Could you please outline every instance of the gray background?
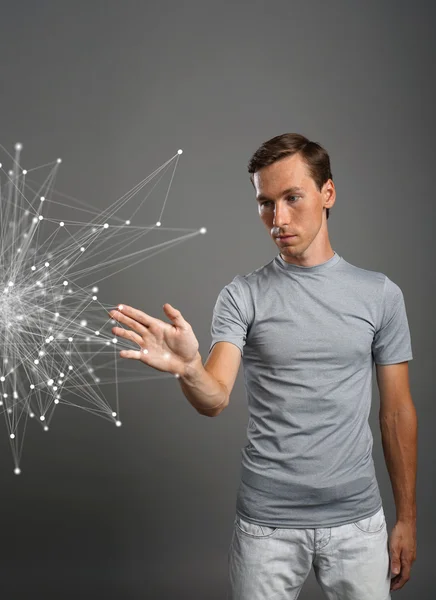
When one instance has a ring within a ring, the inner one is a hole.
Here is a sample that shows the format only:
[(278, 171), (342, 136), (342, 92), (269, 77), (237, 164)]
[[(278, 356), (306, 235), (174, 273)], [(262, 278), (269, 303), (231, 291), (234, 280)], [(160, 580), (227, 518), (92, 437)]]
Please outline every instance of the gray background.
[[(17, 140), (24, 144), (23, 155), (30, 166), (63, 157), (57, 188), (103, 208), (183, 147), (168, 206), (166, 221), (182, 227), (207, 227), (209, 231), (118, 275), (103, 289), (107, 303), (126, 302), (163, 319), (162, 304), (168, 302), (179, 308), (196, 332), (204, 361), (207, 355), (212, 308), (220, 289), (238, 273), (246, 274), (270, 260), (278, 251), (260, 221), (245, 166), (251, 154), (264, 140), (283, 132), (299, 132), (324, 145), (330, 154), (338, 198), (328, 220), (332, 248), (356, 266), (386, 273), (404, 291), (415, 359), (410, 363), (411, 388), (420, 421), (418, 493), (418, 551), (410, 582), (394, 597), (429, 599), (433, 597), (434, 483), (432, 465), (433, 381), (434, 297), (434, 240), (435, 82), (434, 3), (393, 1), (168, 2), (101, 1), (75, 2), (26, 1), (2, 4), (0, 32), (1, 89), (0, 102), (0, 142), (10, 150)], [(12, 598), (225, 599), (226, 555), (232, 531), (241, 447), (245, 442), (247, 411), (241, 368), (228, 409), (215, 420), (200, 416), (186, 401), (175, 378), (122, 385), (122, 429), (72, 408), (59, 413), (48, 435), (28, 426), (20, 477), (14, 476), (6, 428), (0, 440), (1, 506), (0, 595)], [(382, 452), (377, 418), (378, 398), (374, 383), (373, 412), (374, 454), (389, 530), (394, 525), (395, 507)], [(311, 573), (300, 596), (302, 600), (323, 598)]]

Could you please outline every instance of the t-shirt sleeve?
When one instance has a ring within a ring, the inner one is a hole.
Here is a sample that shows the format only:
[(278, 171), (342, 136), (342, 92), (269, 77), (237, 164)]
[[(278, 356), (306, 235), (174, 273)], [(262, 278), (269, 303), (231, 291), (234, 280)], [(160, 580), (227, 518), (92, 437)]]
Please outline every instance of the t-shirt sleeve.
[(408, 361), (413, 359), (410, 333), (407, 316), (403, 293), (398, 285), (385, 276), (381, 308), (379, 312), (379, 322), (373, 339), (372, 348), (373, 359), (376, 364), (385, 365)]
[(225, 341), (232, 343), (238, 347), (243, 355), (243, 348), (246, 342), (248, 327), (247, 303), (244, 294), (245, 287), (239, 282), (240, 276), (236, 276), (232, 281), (223, 288), (219, 294), (214, 307), (211, 325), (211, 332), (212, 342), (209, 349), (209, 354), (216, 342)]

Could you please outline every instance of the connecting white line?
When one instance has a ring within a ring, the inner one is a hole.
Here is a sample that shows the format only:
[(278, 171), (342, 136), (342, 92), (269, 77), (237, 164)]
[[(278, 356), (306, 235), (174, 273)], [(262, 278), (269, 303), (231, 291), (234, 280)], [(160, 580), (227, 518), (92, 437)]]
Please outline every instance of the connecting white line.
[[(163, 215), (182, 150), (102, 211), (85, 202), (55, 190), (54, 183), (62, 159), (36, 167), (22, 168), (20, 160), (22, 145), (16, 143), (14, 157), (0, 146), (12, 163), (8, 171), (0, 161), (0, 394), (0, 413), (4, 414), (14, 462), (14, 474), (21, 474), (20, 464), (26, 427), (29, 419), (39, 424), (44, 431), (48, 431), (55, 412), (60, 405), (75, 407), (109, 420), (117, 427), (121, 426), (119, 384), (126, 381), (142, 381), (159, 378), (148, 376), (143, 364), (135, 371), (119, 358), (119, 350), (133, 348), (133, 343), (121, 338), (114, 338), (111, 329), (116, 322), (106, 314), (114, 305), (103, 303), (99, 297), (97, 283), (197, 235), (206, 233), (206, 229), (163, 228)], [(139, 222), (139, 214), (155, 188), (170, 171), (171, 175), (158, 219), (154, 224)], [(177, 237), (144, 245), (145, 236), (174, 232)], [(111, 405), (100, 387), (111, 383)], [(147, 193), (142, 192), (151, 181), (153, 185)], [(42, 183), (35, 179), (38, 174), (42, 174)]]

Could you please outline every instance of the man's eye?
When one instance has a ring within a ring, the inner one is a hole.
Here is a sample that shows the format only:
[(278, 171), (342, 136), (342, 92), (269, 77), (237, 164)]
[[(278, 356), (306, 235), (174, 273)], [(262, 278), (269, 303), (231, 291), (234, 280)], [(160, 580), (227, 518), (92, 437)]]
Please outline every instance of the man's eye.
[(300, 197), (296, 195), (294, 196), (290, 196), (289, 195), (288, 200), (292, 198), (298, 199), (296, 198)]

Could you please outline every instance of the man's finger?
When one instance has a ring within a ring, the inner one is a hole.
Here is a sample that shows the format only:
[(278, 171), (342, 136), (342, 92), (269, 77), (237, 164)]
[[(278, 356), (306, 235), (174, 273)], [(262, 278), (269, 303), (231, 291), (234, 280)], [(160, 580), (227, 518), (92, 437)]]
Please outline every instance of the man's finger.
[(391, 584), (390, 589), (393, 590), (397, 590), (404, 586), (405, 584), (409, 579), (409, 577), (405, 577), (402, 573), (396, 577), (392, 580), (391, 579)]
[(126, 325), (131, 329), (135, 331), (140, 335), (145, 334), (148, 330), (142, 324), (126, 315), (122, 311), (114, 310), (109, 312), (110, 317)]
[(141, 311), (127, 305), (119, 305), (117, 308), (118, 311), (140, 323), (146, 327), (148, 327), (154, 323), (155, 323), (159, 320)]
[(404, 586), (404, 585), (410, 578), (410, 574), (411, 568), (410, 564), (402, 562), (401, 570), (399, 574), (391, 580), (391, 590), (395, 590), (399, 589)]
[(133, 331), (124, 329), (120, 327), (113, 327), (112, 329), (112, 333), (117, 336), (122, 338), (127, 339), (132, 341), (140, 346), (143, 344), (143, 338), (139, 335)]
[(141, 353), (140, 351), (128, 350), (122, 350), (120, 353), (120, 357), (125, 358), (132, 359), (141, 360)]

